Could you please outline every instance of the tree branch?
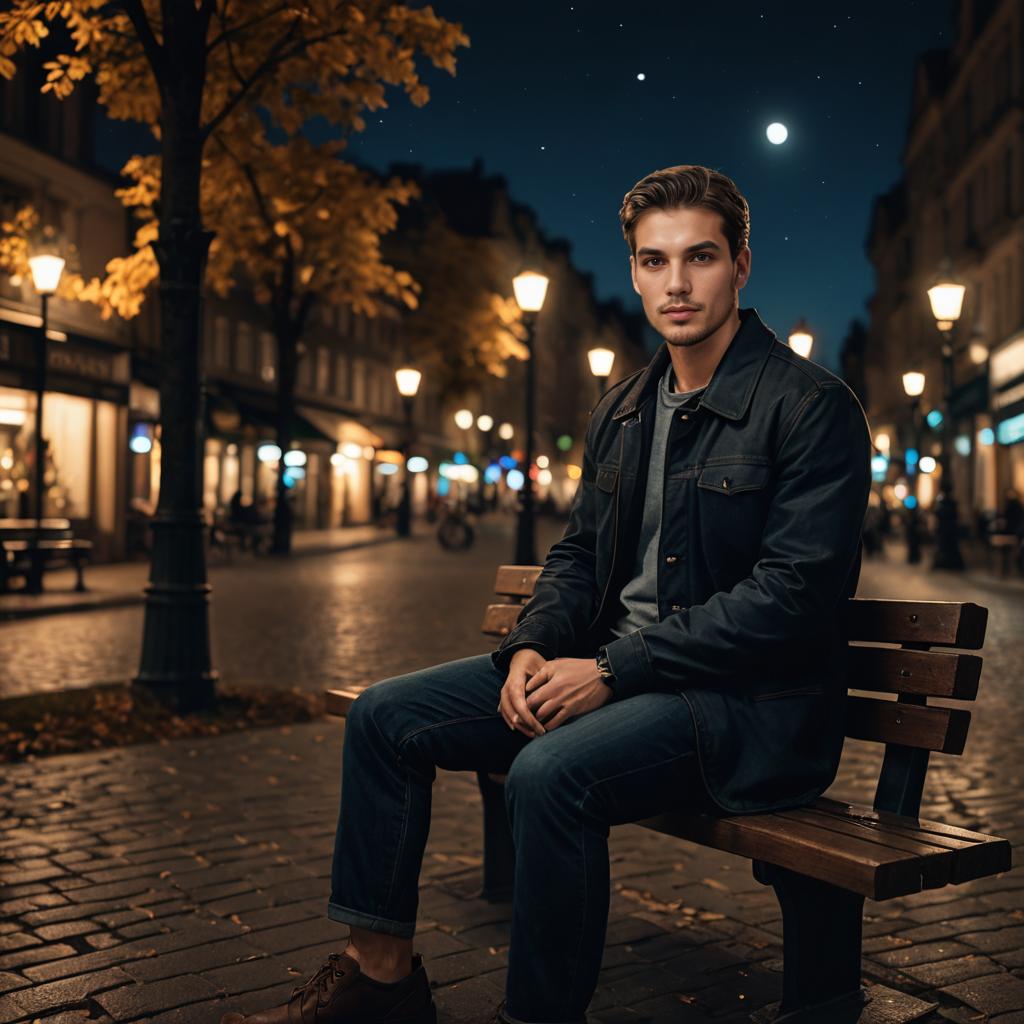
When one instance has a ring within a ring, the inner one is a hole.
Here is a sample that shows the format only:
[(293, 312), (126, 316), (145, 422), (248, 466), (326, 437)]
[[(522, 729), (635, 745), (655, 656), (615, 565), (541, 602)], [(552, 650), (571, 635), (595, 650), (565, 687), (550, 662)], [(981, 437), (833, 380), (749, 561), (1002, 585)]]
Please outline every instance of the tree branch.
[(157, 40), (151, 25), (140, 0), (120, 0), (122, 8), (134, 27), (145, 55), (150, 64), (158, 84), (162, 86), (165, 71), (164, 52), (163, 48)]
[(283, 4), (247, 22), (228, 28), (226, 21), (226, 12), (227, 2), (218, 19), (223, 27), (221, 32), (207, 44), (207, 55), (218, 46), (235, 35), (246, 31), (272, 18), (289, 9), (289, 4)]
[(297, 17), (293, 21), (286, 36), (277, 42), (259, 67), (247, 78), (242, 81), (239, 91), (227, 100), (221, 111), (213, 117), (202, 133), (204, 140), (222, 122), (240, 101), (253, 84), (275, 67), (300, 54), (311, 46), (343, 34), (344, 30), (335, 29), (300, 41), (296, 46), (286, 52), (279, 52), (289, 42), (301, 20)]

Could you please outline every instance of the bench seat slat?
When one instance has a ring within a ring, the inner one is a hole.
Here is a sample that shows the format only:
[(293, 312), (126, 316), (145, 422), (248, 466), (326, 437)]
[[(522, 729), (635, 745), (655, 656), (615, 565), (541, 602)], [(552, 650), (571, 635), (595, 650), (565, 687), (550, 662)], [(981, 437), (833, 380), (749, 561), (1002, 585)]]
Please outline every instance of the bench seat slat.
[(921, 857), (806, 823), (783, 819), (769, 813), (720, 817), (704, 814), (669, 813), (642, 820), (638, 824), (663, 833), (742, 856), (766, 861), (874, 899), (883, 899), (918, 892), (923, 888)]
[(949, 884), (954, 856), (950, 849), (894, 831), (874, 829), (858, 821), (818, 812), (812, 807), (775, 813), (775, 817), (784, 820), (801, 821), (843, 835), (855, 836), (861, 840), (920, 857), (923, 888), (939, 888)]
[(363, 690), (356, 688), (333, 688), (325, 690), (325, 710), (327, 714), (346, 717), (351, 706)]
[(820, 797), (811, 805), (821, 813), (849, 818), (890, 833), (897, 833), (920, 838), (927, 837), (928, 842), (951, 849), (954, 853), (950, 879), (951, 883), (958, 883), (1008, 870), (1012, 867), (1010, 842), (1003, 838), (976, 832), (940, 822), (906, 817), (868, 807), (840, 802), (827, 797)]

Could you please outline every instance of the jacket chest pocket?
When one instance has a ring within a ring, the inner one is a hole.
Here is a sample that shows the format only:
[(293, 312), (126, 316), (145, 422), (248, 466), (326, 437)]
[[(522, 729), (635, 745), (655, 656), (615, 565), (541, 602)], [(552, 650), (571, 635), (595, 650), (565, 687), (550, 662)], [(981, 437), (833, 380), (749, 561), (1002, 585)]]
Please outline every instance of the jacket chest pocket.
[(618, 469), (614, 467), (599, 467), (597, 471), (596, 480), (596, 485), (599, 491), (603, 492), (607, 495), (614, 494), (618, 476)]
[(753, 491), (762, 491), (767, 485), (770, 474), (769, 464), (740, 462), (716, 464), (704, 467), (698, 480), (698, 488), (726, 497), (733, 497)]
[(750, 572), (758, 557), (768, 507), (771, 466), (766, 462), (743, 461), (729, 462), (724, 460), (703, 467), (697, 482), (697, 489), (700, 530), (704, 553), (719, 588), (730, 586)]

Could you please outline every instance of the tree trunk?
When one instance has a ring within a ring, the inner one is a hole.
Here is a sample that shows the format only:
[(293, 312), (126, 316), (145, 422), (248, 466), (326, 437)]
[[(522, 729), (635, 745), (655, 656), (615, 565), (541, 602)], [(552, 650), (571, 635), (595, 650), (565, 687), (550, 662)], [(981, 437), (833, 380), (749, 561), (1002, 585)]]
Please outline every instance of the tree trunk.
[(202, 503), (201, 290), (205, 260), (212, 236), (202, 228), (199, 197), (202, 149), (201, 106), (205, 75), (204, 48), (207, 22), (191, 4), (164, 4), (164, 50), (173, 57), (173, 70), (161, 83), (162, 173), (159, 240), (154, 247), (160, 267), (161, 473), (159, 503), (153, 522), (153, 552), (146, 598), (140, 671), (134, 681), (181, 709), (200, 707), (212, 701), (217, 674), (211, 667), (208, 617), (209, 591), (206, 573)]

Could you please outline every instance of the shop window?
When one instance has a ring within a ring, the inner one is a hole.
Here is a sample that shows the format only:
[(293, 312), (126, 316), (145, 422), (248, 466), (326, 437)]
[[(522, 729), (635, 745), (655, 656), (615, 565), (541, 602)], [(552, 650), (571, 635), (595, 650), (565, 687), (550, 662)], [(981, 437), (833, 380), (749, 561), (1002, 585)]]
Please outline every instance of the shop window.
[(366, 364), (363, 359), (357, 358), (353, 362), (353, 373), (352, 377), (353, 389), (353, 401), (356, 406), (360, 408), (364, 408), (366, 404)]
[(307, 391), (312, 389), (313, 375), (313, 355), (310, 350), (308, 345), (300, 344), (296, 380), (297, 387)]
[(43, 411), (43, 434), (50, 444), (45, 471), (47, 514), (76, 519), (90, 518), (91, 512), (90, 489), (90, 473), (93, 427), (93, 401), (75, 396), (49, 393), (44, 396)]
[(271, 332), (260, 332), (260, 378), (267, 383), (273, 382), (277, 375), (277, 354), (276, 339)]
[(251, 375), (254, 371), (254, 347), (252, 326), (247, 322), (243, 321), (238, 324), (236, 344), (236, 367), (239, 372)]
[(347, 401), (350, 397), (350, 381), (348, 369), (348, 357), (343, 353), (338, 353), (335, 362), (335, 394), (340, 398)]
[(316, 391), (322, 394), (327, 394), (330, 390), (330, 352), (325, 346), (318, 346), (316, 350)]

